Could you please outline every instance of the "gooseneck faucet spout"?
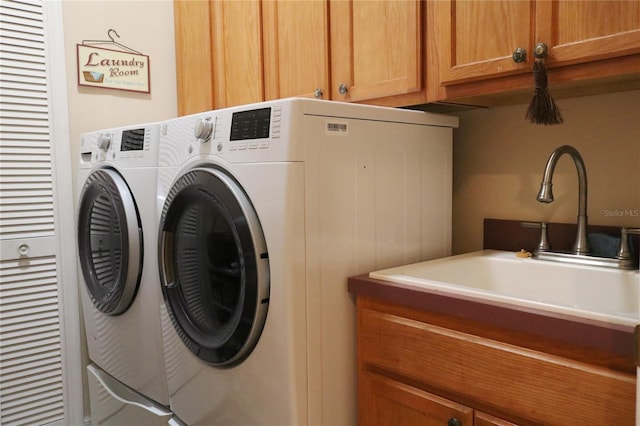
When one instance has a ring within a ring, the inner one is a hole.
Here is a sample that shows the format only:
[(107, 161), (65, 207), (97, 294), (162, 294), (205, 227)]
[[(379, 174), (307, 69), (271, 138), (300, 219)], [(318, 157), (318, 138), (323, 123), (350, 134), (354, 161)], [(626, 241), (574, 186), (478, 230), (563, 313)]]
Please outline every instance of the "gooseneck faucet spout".
[(586, 168), (583, 160), (580, 154), (574, 147), (567, 145), (562, 145), (551, 153), (546, 164), (540, 190), (537, 196), (537, 201), (545, 203), (550, 203), (554, 200), (552, 190), (552, 180), (555, 167), (558, 160), (563, 154), (567, 154), (571, 156), (577, 169), (579, 184), (578, 209), (577, 226), (578, 226), (576, 238), (573, 248), (574, 254), (585, 254), (589, 253), (589, 248), (586, 229), (587, 223), (587, 181)]

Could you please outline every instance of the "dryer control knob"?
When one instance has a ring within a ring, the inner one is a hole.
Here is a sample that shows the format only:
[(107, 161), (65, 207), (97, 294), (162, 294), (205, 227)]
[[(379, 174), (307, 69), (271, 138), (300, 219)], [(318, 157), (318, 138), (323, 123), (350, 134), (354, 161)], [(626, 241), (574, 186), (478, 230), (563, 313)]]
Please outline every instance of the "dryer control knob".
[(206, 117), (201, 119), (196, 123), (194, 131), (194, 135), (196, 139), (203, 143), (208, 141), (211, 136), (213, 128), (213, 124), (210, 117)]
[(106, 134), (102, 134), (104, 135), (101, 135), (98, 141), (98, 149), (102, 151), (107, 152), (110, 147), (111, 143), (111, 139), (110, 135)]

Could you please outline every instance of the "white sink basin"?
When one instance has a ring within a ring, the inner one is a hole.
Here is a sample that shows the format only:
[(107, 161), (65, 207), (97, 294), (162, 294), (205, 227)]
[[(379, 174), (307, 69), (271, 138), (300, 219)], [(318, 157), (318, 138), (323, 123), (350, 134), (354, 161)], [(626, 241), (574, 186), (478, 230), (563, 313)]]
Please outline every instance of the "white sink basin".
[(476, 252), (388, 269), (370, 273), (371, 278), (394, 282), (402, 286), (485, 300), (490, 303), (509, 304), (581, 317), (585, 319), (634, 326), (640, 322), (639, 305), (640, 276), (637, 271), (628, 271), (560, 263), (529, 258), (517, 258), (514, 252), (484, 250)]

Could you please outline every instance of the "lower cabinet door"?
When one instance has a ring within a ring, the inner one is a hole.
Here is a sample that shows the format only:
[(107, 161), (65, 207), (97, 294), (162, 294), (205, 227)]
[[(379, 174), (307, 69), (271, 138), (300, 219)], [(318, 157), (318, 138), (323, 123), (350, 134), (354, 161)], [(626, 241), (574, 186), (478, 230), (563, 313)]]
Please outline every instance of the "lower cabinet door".
[(384, 376), (360, 369), (359, 376), (359, 425), (364, 426), (383, 425), (424, 426), (473, 426), (473, 409)]
[(114, 379), (102, 370), (92, 365), (87, 366), (91, 412), (91, 425), (118, 426), (126, 425), (147, 426), (165, 426), (169, 424), (180, 425), (179, 419), (172, 417), (173, 413), (167, 408), (147, 398)]

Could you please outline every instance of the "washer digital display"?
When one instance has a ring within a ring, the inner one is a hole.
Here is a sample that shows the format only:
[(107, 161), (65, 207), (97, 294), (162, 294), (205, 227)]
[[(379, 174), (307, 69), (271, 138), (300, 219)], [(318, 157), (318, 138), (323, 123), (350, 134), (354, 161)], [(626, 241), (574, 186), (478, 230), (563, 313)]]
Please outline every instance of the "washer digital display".
[(127, 130), (123, 131), (122, 135), (121, 146), (120, 151), (140, 151), (144, 150), (144, 146), (145, 128), (137, 129)]
[(232, 118), (230, 141), (233, 141), (269, 138), (269, 133), (271, 108), (262, 108), (253, 110), (237, 112), (233, 113)]

